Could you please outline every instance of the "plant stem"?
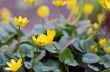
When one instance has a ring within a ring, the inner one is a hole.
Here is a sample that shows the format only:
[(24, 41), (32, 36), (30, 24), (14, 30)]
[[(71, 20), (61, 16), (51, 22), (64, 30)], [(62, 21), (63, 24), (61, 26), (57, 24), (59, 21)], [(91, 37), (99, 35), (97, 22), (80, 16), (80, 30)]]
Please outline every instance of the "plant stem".
[(57, 11), (56, 21), (59, 19), (60, 15), (60, 6), (59, 8), (58, 6)]
[[(65, 65), (67, 64), (63, 63), (66, 70), (66, 72), (69, 72), (68, 68), (69, 67)], [(60, 55), (60, 52), (54, 44), (53, 45), (56, 49), (58, 51), (58, 55)]]
[(76, 21), (73, 21), (72, 25), (75, 25), (79, 20), (80, 19), (83, 12), (83, 8), (84, 0), (81, 0), (80, 5), (81, 5), (80, 8), (81, 8), (79, 14), (75, 20)]

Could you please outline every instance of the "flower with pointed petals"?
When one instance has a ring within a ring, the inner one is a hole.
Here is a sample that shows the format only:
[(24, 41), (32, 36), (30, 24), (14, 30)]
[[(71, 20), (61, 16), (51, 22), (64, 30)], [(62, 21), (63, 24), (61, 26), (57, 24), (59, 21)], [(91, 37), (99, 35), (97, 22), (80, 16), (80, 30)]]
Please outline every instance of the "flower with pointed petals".
[(11, 62), (7, 62), (7, 65), (10, 67), (5, 68), (5, 70), (9, 70), (15, 72), (19, 70), (19, 69), (22, 65), (22, 59), (19, 59), (17, 62), (13, 59), (11, 59)]
[(24, 17), (26, 18), (22, 18), (20, 15), (17, 19), (15, 16), (14, 20), (17, 26), (21, 27), (25, 27), (29, 21), (28, 18)]
[(62, 7), (68, 2), (65, 0), (66, 1), (63, 0), (53, 0), (52, 3), (54, 6), (58, 7)]
[(40, 34), (37, 38), (34, 36), (32, 36), (32, 39), (35, 45), (41, 46), (51, 44), (56, 34), (56, 31), (54, 30), (49, 30), (48, 28), (47, 33), (47, 35), (44, 34)]

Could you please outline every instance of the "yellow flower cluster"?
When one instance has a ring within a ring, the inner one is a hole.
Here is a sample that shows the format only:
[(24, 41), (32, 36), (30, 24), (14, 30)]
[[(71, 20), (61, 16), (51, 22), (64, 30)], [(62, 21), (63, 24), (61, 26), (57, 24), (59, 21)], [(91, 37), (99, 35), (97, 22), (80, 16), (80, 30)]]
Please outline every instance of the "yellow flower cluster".
[(11, 62), (7, 62), (7, 65), (10, 67), (5, 68), (5, 70), (9, 70), (13, 72), (19, 71), (18, 70), (22, 65), (22, 59), (19, 59), (17, 62), (13, 59), (11, 59)]
[(99, 44), (101, 48), (102, 47), (106, 45), (106, 38), (102, 38), (99, 40)]
[(43, 18), (47, 17), (48, 15), (49, 17), (50, 11), (50, 10), (48, 6), (44, 5), (40, 7), (39, 7), (37, 11), (37, 15)]
[(110, 11), (110, 0), (99, 0), (101, 5), (108, 11)]
[(29, 21), (28, 18), (24, 17), (26, 18), (22, 18), (20, 15), (17, 19), (15, 16), (14, 20), (17, 26), (21, 27), (25, 27)]
[(91, 4), (86, 4), (84, 5), (84, 9), (83, 9), (85, 14), (91, 14), (93, 10), (93, 5)]
[(44, 34), (40, 34), (37, 38), (34, 36), (32, 36), (32, 39), (35, 45), (41, 46), (51, 44), (56, 34), (56, 31), (54, 30), (49, 30), (48, 28), (47, 33), (47, 35)]
[(65, 5), (67, 1), (65, 0), (66, 1), (62, 0), (53, 0), (52, 3), (53, 5), (57, 7), (61, 7)]

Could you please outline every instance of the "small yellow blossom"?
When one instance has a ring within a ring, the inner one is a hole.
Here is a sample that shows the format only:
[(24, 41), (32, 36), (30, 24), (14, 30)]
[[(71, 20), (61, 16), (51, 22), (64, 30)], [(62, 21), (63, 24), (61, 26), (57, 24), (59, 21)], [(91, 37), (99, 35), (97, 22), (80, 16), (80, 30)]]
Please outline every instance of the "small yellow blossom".
[(90, 46), (90, 50), (92, 53), (96, 53), (98, 50), (96, 46), (95, 45), (91, 45), (93, 46)]
[(15, 16), (14, 20), (17, 26), (21, 27), (25, 27), (29, 21), (28, 18), (24, 17), (26, 18), (22, 18), (20, 15), (17, 19)]
[(93, 31), (93, 27), (89, 27), (87, 31), (87, 35), (88, 35), (92, 34), (94, 30)]
[(87, 14), (85, 13), (90, 14), (91, 14), (93, 10), (93, 5), (91, 4), (85, 4), (84, 7), (84, 13)]
[(56, 31), (54, 30), (49, 30), (48, 28), (47, 33), (47, 35), (44, 34), (40, 34), (37, 38), (34, 36), (32, 36), (32, 39), (35, 45), (41, 46), (51, 44), (56, 34)]
[(58, 7), (62, 7), (68, 2), (66, 0), (53, 0), (52, 3), (54, 6)]
[(101, 13), (97, 15), (97, 20), (99, 23), (103, 20), (104, 14), (105, 13)]
[(23, 0), (26, 2), (30, 4), (34, 4), (37, 0)]
[(77, 1), (75, 0), (67, 0), (67, 8), (70, 9), (75, 8), (77, 5)]
[(11, 12), (6, 8), (2, 8), (0, 11), (0, 16), (2, 17), (3, 21), (8, 22), (9, 22), (11, 16)]
[(22, 65), (22, 59), (19, 59), (17, 62), (13, 59), (11, 59), (11, 62), (7, 62), (7, 65), (10, 67), (5, 68), (5, 70), (9, 70), (15, 72), (19, 70), (19, 69)]
[(102, 47), (106, 45), (106, 38), (102, 38), (99, 40), (99, 44), (101, 48)]
[(44, 5), (40, 7), (39, 7), (37, 11), (37, 15), (43, 18), (47, 17), (48, 15), (49, 17), (50, 11), (50, 10), (48, 6)]
[(93, 26), (95, 30), (98, 30), (99, 26), (96, 22)]
[(105, 53), (109, 53), (110, 55), (110, 47), (106, 47), (108, 48), (104, 48)]
[(99, 0), (100, 4), (108, 11), (110, 11), (110, 0)]

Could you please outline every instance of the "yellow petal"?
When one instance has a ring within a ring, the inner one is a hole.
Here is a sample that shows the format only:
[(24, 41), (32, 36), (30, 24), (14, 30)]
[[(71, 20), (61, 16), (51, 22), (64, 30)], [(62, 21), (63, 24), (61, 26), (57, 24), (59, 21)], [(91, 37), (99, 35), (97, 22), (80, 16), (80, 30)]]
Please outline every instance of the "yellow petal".
[(4, 69), (6, 70), (10, 70), (12, 69), (8, 67), (6, 68)]
[(6, 64), (10, 67), (12, 66), (11, 63), (7, 62)]
[(19, 59), (17, 62), (17, 64), (21, 64), (22, 63), (22, 59)]
[(13, 64), (16, 63), (14, 59), (11, 59), (11, 63)]

